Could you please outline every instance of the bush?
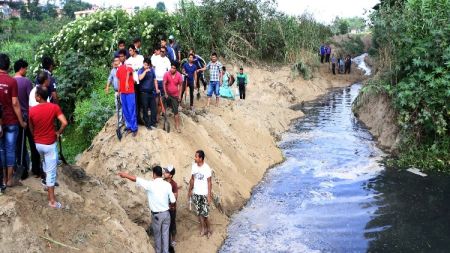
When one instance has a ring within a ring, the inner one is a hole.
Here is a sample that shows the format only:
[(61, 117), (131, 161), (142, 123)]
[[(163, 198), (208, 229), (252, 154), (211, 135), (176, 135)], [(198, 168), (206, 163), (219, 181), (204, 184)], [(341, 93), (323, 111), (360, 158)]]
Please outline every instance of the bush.
[(398, 1), (391, 4), (385, 2), (381, 3), (378, 10), (372, 15), (374, 47), (378, 50), (378, 54), (388, 85), (387, 90), (392, 97), (399, 116), (399, 123), (407, 140), (402, 149), (401, 161), (408, 161), (412, 165), (429, 166), (436, 169), (448, 168), (448, 163), (423, 163), (421, 159), (428, 161), (437, 161), (448, 155), (450, 150), (448, 143), (450, 116), (450, 30), (447, 26), (450, 22), (450, 2), (439, 0), (413, 0), (411, 1)]
[(114, 102), (114, 96), (106, 94), (103, 89), (96, 89), (88, 98), (80, 100), (76, 103), (75, 116), (76, 128), (76, 132), (78, 133), (89, 143), (103, 127), (106, 121), (113, 115), (115, 111)]

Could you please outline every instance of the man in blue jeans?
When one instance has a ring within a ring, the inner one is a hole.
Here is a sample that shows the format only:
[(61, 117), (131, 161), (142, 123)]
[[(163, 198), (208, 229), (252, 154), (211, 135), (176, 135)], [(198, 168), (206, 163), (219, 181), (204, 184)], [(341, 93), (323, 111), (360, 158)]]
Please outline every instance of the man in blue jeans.
[(209, 86), (207, 92), (207, 96), (208, 98), (207, 103), (207, 107), (209, 107), (211, 98), (213, 93), (214, 93), (216, 100), (216, 106), (218, 106), (219, 102), (219, 96), (220, 98), (219, 90), (221, 85), (223, 72), (222, 71), (222, 67), (223, 65), (219, 62), (217, 58), (217, 55), (214, 51), (211, 55), (211, 60), (204, 68), (197, 70), (197, 72), (202, 71), (209, 70), (210, 74), (210, 79)]
[(2, 104), (3, 110), (3, 135), (0, 140), (0, 153), (1, 163), (3, 168), (2, 181), (0, 185), (0, 190), (4, 192), (6, 186), (11, 187), (18, 183), (13, 178), (14, 168), (16, 164), (16, 144), (19, 128), (19, 123), (22, 128), (26, 128), (27, 125), (23, 119), (18, 98), (18, 92), (17, 81), (8, 75), (8, 71), (11, 63), (9, 57), (5, 54), (0, 54), (0, 104)]

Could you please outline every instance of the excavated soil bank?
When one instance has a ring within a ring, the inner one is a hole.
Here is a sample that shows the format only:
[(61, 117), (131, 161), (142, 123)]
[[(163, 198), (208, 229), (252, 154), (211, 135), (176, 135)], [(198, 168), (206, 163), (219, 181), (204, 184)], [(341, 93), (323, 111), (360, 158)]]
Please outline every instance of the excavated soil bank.
[[(352, 75), (331, 75), (328, 66), (323, 65), (316, 74), (317, 78), (307, 81), (293, 77), (288, 67), (270, 71), (254, 68), (245, 68), (250, 78), (246, 101), (233, 101), (221, 100), (219, 107), (212, 106), (209, 110), (202, 110), (205, 103), (204, 95), (195, 104), (197, 109), (195, 114), (184, 111), (181, 115), (183, 123), (181, 133), (167, 133), (160, 129), (152, 131), (140, 127), (137, 137), (126, 135), (120, 143), (115, 136), (115, 117), (111, 118), (93, 141), (91, 147), (83, 153), (76, 167), (61, 167), (58, 181), (62, 185), (56, 189), (57, 196), (66, 207), (62, 210), (51, 210), (46, 205), (46, 195), (37, 179), (24, 180), (24, 186), (9, 189), (6, 194), (0, 197), (0, 252), (153, 252), (153, 240), (145, 231), (151, 221), (145, 194), (132, 183), (120, 179), (116, 174), (120, 171), (127, 171), (136, 175), (151, 178), (147, 168), (155, 164), (173, 164), (177, 170), (174, 178), (181, 187), (179, 192), (177, 221), (178, 231), (176, 252), (216, 252), (226, 237), (226, 231), (230, 215), (241, 208), (250, 196), (252, 188), (261, 180), (268, 167), (284, 160), (276, 142), (277, 138), (289, 127), (291, 120), (302, 116), (302, 112), (291, 110), (290, 106), (312, 99), (326, 92), (328, 88), (347, 86), (362, 78), (362, 74), (354, 66)], [(193, 155), (197, 149), (205, 149), (207, 162), (213, 170), (213, 186), (214, 204), (211, 215), (214, 233), (210, 239), (198, 237), (198, 224), (194, 215), (188, 208), (187, 189)], [(80, 249), (80, 251), (56, 244), (43, 237)]]

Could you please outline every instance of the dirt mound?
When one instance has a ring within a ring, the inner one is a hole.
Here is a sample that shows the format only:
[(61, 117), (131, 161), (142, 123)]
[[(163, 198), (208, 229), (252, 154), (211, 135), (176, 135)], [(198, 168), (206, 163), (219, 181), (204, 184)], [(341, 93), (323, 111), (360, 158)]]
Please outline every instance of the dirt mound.
[[(54, 210), (47, 207), (46, 194), (38, 179), (31, 178), (24, 181), (24, 186), (8, 189), (7, 193), (0, 197), (0, 225), (1, 243), (0, 252), (70, 252), (76, 250), (66, 247), (60, 246), (48, 240), (53, 240), (78, 249), (83, 252), (113, 252), (117, 249), (123, 249), (129, 252), (146, 252), (151, 246), (148, 238), (143, 234), (144, 230), (129, 220), (124, 210), (118, 206), (115, 199), (111, 198), (104, 185), (98, 180), (92, 178), (75, 176), (80, 174), (81, 169), (74, 167), (65, 166), (60, 169), (59, 180), (60, 186), (56, 190), (59, 200), (66, 206), (61, 210)], [(140, 243), (134, 241), (139, 239)]]
[[(250, 196), (252, 188), (261, 180), (267, 168), (281, 161), (283, 157), (275, 141), (289, 126), (292, 119), (302, 116), (302, 112), (289, 109), (293, 104), (312, 99), (326, 92), (327, 88), (347, 85), (360, 78), (359, 73), (333, 76), (325, 64), (320, 67), (319, 77), (309, 81), (293, 79), (288, 67), (269, 71), (253, 68), (245, 68), (250, 78), (247, 101), (222, 100), (218, 107), (213, 106), (204, 110), (205, 96), (195, 103), (196, 111), (182, 110), (182, 133), (167, 133), (161, 129), (151, 130), (140, 128), (136, 138), (126, 134), (120, 143), (115, 136), (115, 118), (111, 119), (93, 141), (91, 147), (83, 153), (75, 167), (62, 167), (59, 179), (61, 186), (56, 189), (57, 197), (67, 206), (62, 210), (51, 210), (46, 205), (46, 195), (37, 179), (29, 179), (24, 182), (25, 186), (12, 189), (0, 198), (0, 252), (70, 252), (75, 250), (58, 245), (43, 238), (49, 238), (78, 249), (82, 252), (153, 252), (152, 246), (153, 240), (148, 237), (145, 231), (150, 221), (148, 206), (143, 192), (132, 183), (122, 180), (116, 175), (118, 171), (126, 171), (150, 179), (147, 168), (157, 164), (163, 165), (172, 164), (176, 167), (175, 179), (181, 188), (179, 193), (177, 221), (178, 231), (176, 251), (181, 252), (215, 252), (226, 237), (226, 229), (230, 215), (241, 207)], [(193, 156), (197, 148), (206, 151), (206, 161), (213, 169), (213, 186), (214, 204), (211, 216), (214, 233), (211, 239), (198, 237), (198, 224), (194, 215), (188, 208), (187, 189)]]
[(367, 127), (371, 133), (377, 140), (380, 146), (392, 152), (395, 154), (399, 140), (399, 129), (397, 125), (397, 113), (392, 107), (392, 103), (388, 96), (384, 94), (377, 94), (363, 97), (362, 100), (361, 105), (357, 108), (356, 113), (358, 117)]

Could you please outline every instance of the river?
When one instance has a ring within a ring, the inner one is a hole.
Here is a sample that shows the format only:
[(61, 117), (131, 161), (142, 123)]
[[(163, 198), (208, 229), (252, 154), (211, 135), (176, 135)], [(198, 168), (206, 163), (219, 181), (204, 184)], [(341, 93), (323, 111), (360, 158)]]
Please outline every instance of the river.
[[(450, 252), (450, 178), (442, 175), (429, 175), (425, 178), (409, 172), (385, 167), (381, 162), (386, 154), (376, 147), (376, 143), (368, 131), (352, 114), (351, 105), (361, 87), (359, 83), (346, 88), (334, 90), (317, 100), (304, 104), (305, 117), (299, 119), (283, 137), (279, 145), (283, 151), (286, 159), (284, 163), (268, 171), (263, 181), (254, 189), (251, 199), (241, 211), (234, 215), (228, 229), (228, 237), (219, 252), (223, 253), (236, 252), (404, 252)], [(354, 61), (363, 66), (365, 61)]]

